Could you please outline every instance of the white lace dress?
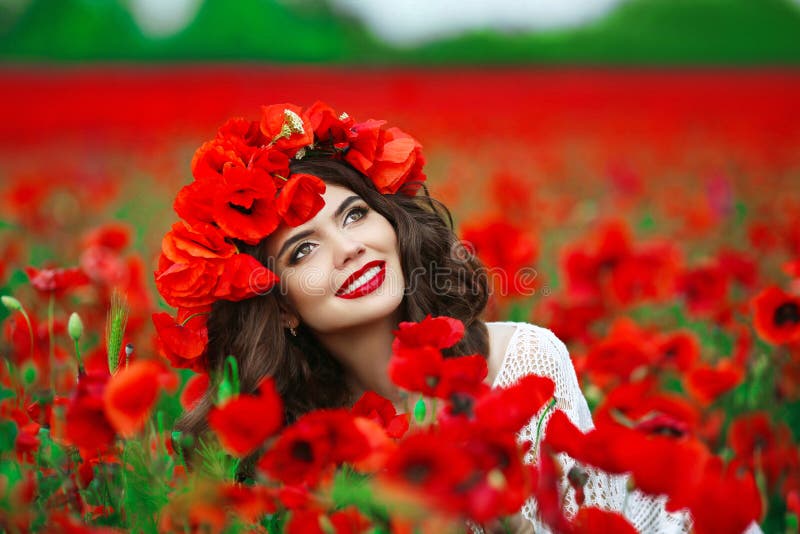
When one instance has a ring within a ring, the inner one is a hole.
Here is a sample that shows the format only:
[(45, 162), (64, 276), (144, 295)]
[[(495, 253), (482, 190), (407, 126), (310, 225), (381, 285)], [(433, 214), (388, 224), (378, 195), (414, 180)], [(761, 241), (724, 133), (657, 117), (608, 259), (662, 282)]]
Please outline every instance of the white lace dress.
[[(490, 329), (494, 325), (516, 328), (510, 339), (500, 368), (492, 387), (504, 387), (512, 384), (525, 375), (532, 374), (551, 378), (555, 384), (556, 408), (562, 410), (577, 427), (585, 432), (594, 427), (587, 403), (579, 386), (574, 368), (566, 347), (550, 330), (525, 323), (487, 323)], [(687, 513), (667, 513), (663, 506), (665, 497), (651, 498), (635, 490), (626, 496), (627, 476), (613, 476), (599, 470), (588, 469), (589, 479), (584, 489), (585, 496), (584, 504), (622, 513), (641, 533), (682, 533), (691, 531), (691, 521)], [(520, 512), (532, 523), (535, 533), (551, 532), (548, 528), (536, 520), (536, 502), (531, 498)], [(561, 482), (562, 491), (566, 492), (565, 504), (567, 517), (573, 517), (578, 508), (573, 491), (564, 475)], [(519, 433), (519, 441), (536, 442), (536, 423), (539, 419), (540, 413)], [(563, 473), (567, 473), (576, 462), (565, 454), (559, 454)], [(755, 523), (747, 529), (748, 534), (761, 532)], [(528, 462), (534, 461), (533, 455), (529, 453)]]

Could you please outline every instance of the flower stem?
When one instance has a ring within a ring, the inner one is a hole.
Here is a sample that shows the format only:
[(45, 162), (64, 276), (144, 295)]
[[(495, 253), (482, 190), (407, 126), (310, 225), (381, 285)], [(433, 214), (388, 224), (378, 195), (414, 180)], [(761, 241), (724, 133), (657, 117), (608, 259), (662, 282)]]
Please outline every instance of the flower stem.
[(48, 312), (48, 326), (49, 348), (49, 369), (50, 387), (53, 392), (55, 391), (55, 355), (54, 332), (54, 318), (55, 298), (55, 294), (51, 292), (49, 297)]

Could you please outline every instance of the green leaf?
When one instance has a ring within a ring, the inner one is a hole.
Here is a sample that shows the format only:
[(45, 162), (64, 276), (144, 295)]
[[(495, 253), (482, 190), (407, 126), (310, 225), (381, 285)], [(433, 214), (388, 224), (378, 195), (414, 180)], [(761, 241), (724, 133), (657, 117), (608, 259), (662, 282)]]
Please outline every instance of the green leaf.
[(17, 426), (15, 422), (9, 420), (0, 421), (0, 453), (14, 450), (15, 443), (18, 432)]
[(427, 408), (423, 398), (421, 396), (415, 404), (414, 409), (414, 417), (417, 422), (421, 423), (425, 420)]

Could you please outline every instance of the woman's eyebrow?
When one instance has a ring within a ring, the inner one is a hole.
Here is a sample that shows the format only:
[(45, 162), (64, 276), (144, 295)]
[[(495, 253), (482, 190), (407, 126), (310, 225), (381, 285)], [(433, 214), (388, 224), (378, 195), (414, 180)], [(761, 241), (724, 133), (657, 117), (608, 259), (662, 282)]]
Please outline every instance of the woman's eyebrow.
[[(280, 258), (288, 248), (289, 248), (295, 243), (313, 234), (313, 230), (305, 230), (287, 239), (282, 246), (277, 255), (276, 258)], [(341, 216), (344, 211), (352, 204), (362, 198), (357, 195), (353, 195), (348, 197), (341, 203), (333, 214), (333, 218), (335, 219)]]

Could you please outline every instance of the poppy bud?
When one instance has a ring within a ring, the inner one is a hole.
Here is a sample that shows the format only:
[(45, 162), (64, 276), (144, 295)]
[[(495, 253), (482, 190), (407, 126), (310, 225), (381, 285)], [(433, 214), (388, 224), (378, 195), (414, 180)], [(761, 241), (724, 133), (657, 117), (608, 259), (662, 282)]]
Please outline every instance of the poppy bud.
[(5, 307), (10, 311), (22, 311), (23, 309), (22, 305), (19, 300), (11, 296), (3, 295), (0, 299)]
[(71, 339), (76, 342), (80, 339), (83, 333), (83, 324), (81, 319), (79, 315), (74, 311), (70, 316), (68, 322), (68, 332)]

